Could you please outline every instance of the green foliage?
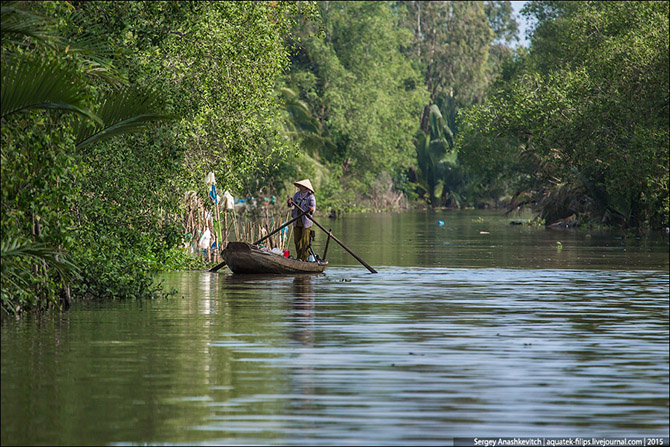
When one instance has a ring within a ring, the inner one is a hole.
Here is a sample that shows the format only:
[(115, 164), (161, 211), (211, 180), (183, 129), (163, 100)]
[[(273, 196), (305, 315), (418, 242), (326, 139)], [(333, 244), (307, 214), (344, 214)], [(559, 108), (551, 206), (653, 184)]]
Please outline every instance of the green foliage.
[(462, 167), (456, 152), (451, 150), (454, 135), (459, 133), (459, 111), (483, 101), (487, 88), (510, 57), (510, 51), (504, 43), (515, 39), (517, 28), (509, 2), (401, 2), (404, 26), (414, 34), (412, 54), (423, 68), (426, 88), (430, 91), (430, 103), (426, 105), (420, 118), (422, 132), (415, 135), (417, 164), (413, 174), (418, 194), (434, 206), (446, 205), (453, 206), (465, 206), (466, 196), (471, 195), (467, 176)]
[[(289, 43), (298, 50), (293, 53), (291, 70), (277, 90), (284, 103), (284, 118), (280, 133), (291, 144), (285, 163), (278, 156), (270, 179), (275, 190), (290, 193), (294, 179), (309, 177), (318, 189), (320, 202), (342, 209), (380, 204), (379, 193), (391, 197), (399, 191), (414, 199), (424, 196), (434, 204), (461, 204), (461, 195), (467, 188), (466, 179), (455, 152), (449, 150), (450, 140), (458, 130), (458, 110), (483, 100), (486, 88), (512, 55), (503, 43), (514, 40), (517, 28), (509, 2), (322, 2), (317, 5), (322, 22), (299, 21)], [(385, 173), (393, 179), (391, 191), (387, 191)]]
[[(3, 247), (9, 247), (18, 242), (24, 247), (35, 247), (43, 252), (42, 259), (12, 256), (2, 259), (3, 310), (11, 312), (30, 308), (45, 309), (52, 305), (58, 306), (58, 290), (64, 286), (61, 273), (50, 262), (41, 262), (48, 259), (50, 253), (62, 253), (63, 260), (72, 243), (71, 235), (68, 231), (72, 221), (66, 202), (67, 195), (73, 192), (68, 181), (73, 164), (72, 145), (73, 141), (63, 117), (59, 120), (42, 112), (35, 111), (22, 114), (16, 114), (3, 120), (2, 133), (2, 147), (0, 159), (0, 173), (2, 185), (2, 216), (1, 223)], [(16, 287), (6, 282), (13, 274), (23, 278), (30, 287)]]
[[(78, 269), (68, 258), (66, 254), (59, 252), (46, 243), (20, 242), (17, 238), (3, 238), (0, 253), (2, 269), (1, 276), (1, 292), (2, 308), (5, 312), (18, 313), (24, 308), (36, 308), (45, 307), (56, 298), (40, 300), (44, 295), (54, 294), (54, 289), (67, 286), (74, 275), (78, 274)], [(41, 275), (32, 274), (32, 272), (41, 272)]]
[(417, 132), (417, 159), (420, 178), (426, 182), (420, 186), (426, 191), (428, 200), (434, 204), (440, 204), (444, 190), (444, 185), (445, 169), (454, 161), (448, 152), (453, 146), (453, 135), (446, 123), (437, 105), (433, 104), (430, 108), (429, 123), (429, 134), (426, 134), (421, 131)]
[(209, 269), (210, 267), (203, 256), (198, 254), (190, 254), (186, 252), (180, 247), (171, 247), (173, 248), (161, 250), (151, 256), (149, 260), (149, 269), (152, 271), (176, 271), (191, 270), (200, 271)]
[[(497, 16), (490, 2), (486, 5), (482, 2), (402, 2), (406, 8), (405, 24), (414, 34), (413, 50), (425, 68), (426, 85), (430, 93), (431, 103), (436, 103), (440, 94), (445, 94), (454, 99), (456, 105), (460, 107), (467, 106), (483, 100), (488, 82), (488, 67), (487, 62), (490, 46), (494, 38), (493, 23), (499, 31), (501, 37), (506, 34), (506, 28), (513, 27), (505, 17), (504, 12)], [(455, 127), (453, 122), (447, 122), (451, 128)], [(427, 109), (424, 119), (429, 118)]]
[(99, 100), (100, 105), (96, 112), (102, 121), (94, 123), (79, 121), (75, 129), (76, 139), (76, 147), (80, 149), (112, 137), (146, 129), (147, 123), (163, 120), (169, 120), (174, 118), (154, 112), (159, 108), (158, 100), (155, 94), (142, 91), (136, 88), (124, 88), (107, 91)]
[(385, 171), (397, 174), (413, 164), (414, 156), (412, 137), (418, 126), (417, 118), (427, 97), (418, 69), (405, 54), (411, 42), (411, 34), (401, 27), (399, 15), (388, 2), (324, 2), (317, 5), (322, 18), (321, 31), (310, 22), (300, 23), (296, 30), (298, 52), (293, 55), (291, 71), (285, 78), (286, 86), (298, 97), (294, 100), (285, 96), (287, 107), (299, 100), (304, 106), (304, 113), (292, 108), (291, 118), (295, 126), (303, 132), (295, 141), (319, 166), (303, 158), (288, 159), (286, 173), (280, 168), (279, 177), (288, 180), (296, 171), (295, 164), (300, 177), (313, 173), (321, 177), (314, 187), (319, 188), (319, 200), (339, 208), (348, 208), (357, 202), (355, 192), (366, 196), (378, 173)]
[(20, 45), (24, 43), (26, 39), (32, 39), (44, 43), (49, 43), (62, 44), (61, 38), (57, 32), (55, 22), (37, 11), (26, 10), (18, 1), (8, 1), (2, 3), (1, 14), (1, 20), (2, 24), (0, 31), (3, 46), (10, 45)]
[[(65, 16), (73, 11), (62, 3), (36, 4), (3, 4), (2, 79), (2, 203), (3, 285), (2, 306), (5, 311), (16, 312), (29, 308), (42, 309), (60, 305), (63, 295), (68, 306), (70, 299), (70, 283), (75, 294), (88, 291), (109, 292), (121, 296), (151, 296), (157, 288), (151, 289), (144, 270), (132, 268), (139, 258), (125, 257), (127, 248), (114, 243), (113, 236), (107, 240), (111, 245), (110, 255), (117, 263), (103, 262), (83, 248), (89, 242), (87, 237), (104, 224), (104, 211), (109, 202), (89, 200), (97, 194), (89, 189), (101, 176), (91, 171), (90, 152), (81, 152), (84, 147), (111, 137), (139, 129), (147, 123), (163, 117), (151, 110), (155, 105), (137, 90), (124, 90), (121, 94), (105, 85), (96, 85), (88, 75), (89, 61), (70, 49), (60, 37), (51, 38), (56, 28), (54, 20), (46, 18), (39, 10), (44, 7)], [(109, 93), (100, 107), (96, 107), (95, 97), (105, 90)], [(93, 128), (76, 140), (77, 129), (84, 128), (90, 122)], [(116, 180), (108, 183), (107, 189), (119, 187)], [(11, 34), (5, 28), (6, 20), (10, 22)], [(120, 160), (115, 152), (107, 159)], [(14, 40), (5, 34), (26, 39)], [(69, 111), (79, 115), (78, 121)]]
[(511, 2), (507, 1), (483, 1), (485, 12), (492, 30), (497, 41), (509, 43), (514, 41), (518, 41), (518, 25), (513, 16), (513, 11)]
[(278, 134), (281, 116), (275, 91), (275, 79), (288, 68), (288, 59), (282, 38), (299, 9), (298, 5), (264, 2), (81, 2), (81, 8), (88, 11), (92, 18), (115, 17), (112, 21), (101, 23), (96, 20), (90, 24), (98, 34), (107, 36), (110, 44), (128, 49), (128, 53), (120, 55), (122, 65), (128, 67), (127, 76), (143, 88), (152, 87), (166, 99), (165, 112), (183, 117), (172, 125), (170, 145), (177, 146), (184, 155), (185, 169), (180, 172), (182, 189), (199, 189), (205, 173), (216, 170), (221, 189), (243, 190), (250, 178), (262, 177), (287, 148)]
[(668, 220), (668, 21), (668, 2), (535, 2), (528, 8), (538, 20), (529, 55), (518, 62), (519, 69), (508, 81), (497, 84), (486, 104), (474, 108), (464, 115), (464, 128), (457, 144), (467, 167), (492, 183), (502, 178), (511, 179), (516, 196), (514, 204), (531, 203), (541, 208), (541, 216), (551, 223), (574, 213), (587, 215), (606, 223), (629, 226), (666, 224)]
[[(278, 77), (288, 69), (289, 51), (286, 42), (295, 21), (317, 17), (314, 4), (302, 2), (7, 2), (2, 4), (2, 242), (17, 240), (69, 254), (79, 269), (72, 277), (71, 286), (73, 297), (136, 298), (156, 296), (160, 289), (152, 280), (153, 273), (167, 268), (203, 268), (203, 261), (178, 251), (183, 233), (179, 205), (183, 190), (202, 189), (202, 179), (207, 172), (216, 171), (219, 189), (251, 190), (275, 171), (292, 145), (282, 134), (284, 118), (277, 87)], [(7, 271), (3, 253), (3, 281), (23, 275), (45, 287), (26, 289), (30, 297), (11, 287), (3, 297), (3, 308), (24, 309), (26, 303), (58, 304), (58, 283), (44, 280), (60, 275), (48, 261), (36, 271), (22, 258), (7, 256)], [(305, 127), (299, 139), (315, 141)], [(170, 119), (169, 125), (153, 123)]]
[(54, 109), (75, 112), (88, 119), (101, 123), (103, 122), (85, 107), (85, 84), (81, 82), (70, 82), (78, 74), (76, 69), (66, 62), (39, 58), (24, 57), (19, 59), (13, 58), (8, 58), (7, 62), (2, 64), (2, 119), (12, 114), (33, 109)]
[(72, 285), (72, 294), (78, 298), (97, 299), (141, 299), (159, 296), (161, 289), (160, 285), (155, 283), (151, 275), (151, 264), (147, 262), (147, 242), (138, 240), (136, 237), (129, 240), (121, 240), (116, 238), (117, 234), (110, 234), (108, 238), (103, 235), (99, 235), (88, 243), (78, 243), (73, 250), (73, 257), (78, 260), (80, 271)]

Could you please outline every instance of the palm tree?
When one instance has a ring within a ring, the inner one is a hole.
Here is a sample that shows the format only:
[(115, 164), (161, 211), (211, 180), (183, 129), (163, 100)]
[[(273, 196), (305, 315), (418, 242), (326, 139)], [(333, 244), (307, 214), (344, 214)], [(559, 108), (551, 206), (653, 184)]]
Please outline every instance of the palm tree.
[(449, 152), (453, 147), (453, 134), (443, 118), (438, 105), (432, 104), (429, 110), (429, 128), (427, 134), (420, 130), (417, 134), (416, 146), (419, 171), (419, 186), (428, 194), (428, 198), (433, 205), (439, 204), (443, 194), (445, 182), (445, 170), (449, 164), (455, 162), (455, 154)]
[(336, 147), (325, 128), (319, 124), (318, 120), (314, 118), (308, 103), (302, 100), (296, 91), (287, 87), (283, 87), (279, 89), (282, 100), (282, 108), (284, 112), (284, 116), (282, 133), (285, 138), (295, 141), (302, 149), (298, 169), (306, 167), (308, 171), (300, 174), (311, 175), (316, 182), (320, 183), (330, 175), (330, 171), (324, 163), (336, 149)]
[[(2, 62), (1, 113), (3, 119), (12, 114), (33, 109), (49, 109), (76, 113), (83, 119), (76, 129), (77, 139), (76, 144), (79, 148), (118, 135), (140, 130), (149, 122), (173, 118), (153, 111), (157, 105), (157, 95), (130, 87), (119, 86), (123, 83), (109, 75), (104, 78), (117, 88), (108, 89), (97, 101), (96, 115), (86, 104), (88, 82), (79, 76), (74, 66), (59, 58), (47, 58), (38, 52), (20, 56), (8, 46), (13, 45), (24, 45), (26, 39), (52, 46), (65, 46), (65, 40), (56, 33), (55, 25), (50, 18), (27, 10), (22, 2), (9, 2), (2, 5), (2, 22), (1, 29), (3, 56)], [(66, 51), (77, 51), (82, 54), (91, 54), (95, 45), (89, 40), (85, 40), (86, 46), (72, 48), (68, 43)], [(97, 72), (109, 70), (96, 61), (93, 65)]]

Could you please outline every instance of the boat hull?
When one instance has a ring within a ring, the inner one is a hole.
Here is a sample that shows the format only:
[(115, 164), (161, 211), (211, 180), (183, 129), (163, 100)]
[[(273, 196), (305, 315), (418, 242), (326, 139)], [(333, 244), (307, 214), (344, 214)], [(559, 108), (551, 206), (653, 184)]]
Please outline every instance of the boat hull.
[(223, 257), (226, 264), (233, 273), (248, 274), (290, 274), (313, 273), (322, 273), (325, 269), (327, 263), (310, 262), (285, 258), (281, 255), (262, 250), (256, 246), (245, 242), (229, 242), (223, 252)]

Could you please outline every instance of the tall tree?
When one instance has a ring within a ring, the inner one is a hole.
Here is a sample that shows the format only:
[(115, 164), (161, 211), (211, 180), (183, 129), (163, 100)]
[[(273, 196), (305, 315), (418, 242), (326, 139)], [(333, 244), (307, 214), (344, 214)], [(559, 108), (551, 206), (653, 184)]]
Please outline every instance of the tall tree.
[(314, 116), (335, 144), (335, 148), (324, 148), (321, 159), (336, 167), (335, 179), (359, 185), (353, 187), (366, 190), (384, 170), (393, 176), (411, 164), (414, 157), (412, 136), (417, 126), (416, 118), (427, 98), (418, 70), (406, 56), (412, 36), (399, 25), (399, 15), (388, 2), (319, 2), (318, 6), (322, 19), (322, 33), (317, 32), (313, 25), (301, 27), (297, 35), (301, 38), (300, 51), (294, 56), (292, 69), (286, 81), (311, 106)]
[(459, 145), (465, 160), (471, 168), (492, 175), (497, 172), (515, 180), (517, 201), (535, 203), (548, 223), (574, 214), (608, 223), (627, 226), (658, 226), (668, 222), (668, 66), (668, 2), (576, 2), (568, 7), (561, 2), (546, 2), (533, 6), (538, 22), (528, 58), (520, 62), (520, 69), (512, 79), (497, 86), (488, 103), (475, 108), (467, 114)]
[(509, 59), (510, 51), (505, 44), (514, 39), (517, 31), (516, 23), (512, 16), (510, 2), (432, 2), (407, 1), (398, 3), (403, 9), (404, 25), (413, 32), (413, 54), (423, 68), (426, 87), (430, 93), (430, 100), (424, 106), (420, 121), (421, 133), (416, 134), (415, 141), (418, 163), (415, 172), (410, 172), (410, 177), (415, 179), (426, 199), (434, 205), (449, 203), (456, 205), (461, 203), (459, 190), (465, 188), (464, 175), (449, 140), (439, 135), (453, 136), (458, 133), (459, 121), (458, 117), (461, 110), (483, 101), (488, 87), (500, 69), (504, 60)]
[(513, 16), (513, 9), (510, 1), (486, 1), (483, 2), (486, 15), (497, 42), (510, 44), (519, 40), (518, 34), (519, 28), (517, 23)]
[[(407, 10), (405, 17), (405, 25), (414, 33), (414, 52), (424, 66), (426, 85), (430, 93), (430, 104), (425, 105), (421, 126), (424, 132), (428, 132), (430, 105), (439, 102), (446, 103), (441, 108), (447, 117), (447, 122), (451, 128), (455, 127), (456, 109), (483, 101), (487, 85), (489, 68), (487, 62), (490, 45), (494, 37), (483, 2), (454, 2), (442, 1), (432, 2), (408, 1), (403, 3)], [(452, 107), (445, 106), (448, 101)]]
[(213, 169), (223, 186), (241, 191), (247, 179), (262, 176), (275, 152), (283, 152), (287, 148), (278, 134), (281, 118), (276, 82), (279, 76), (288, 69), (288, 52), (284, 45), (284, 37), (289, 32), (295, 16), (309, 13), (310, 4), (280, 2), (81, 2), (77, 5), (94, 20), (90, 25), (96, 27), (96, 33), (108, 36), (110, 43), (128, 49), (118, 55), (129, 76), (142, 85), (151, 85), (166, 95), (168, 109), (184, 118), (173, 126), (171, 145), (179, 147), (184, 154), (183, 187), (198, 187), (205, 173)]

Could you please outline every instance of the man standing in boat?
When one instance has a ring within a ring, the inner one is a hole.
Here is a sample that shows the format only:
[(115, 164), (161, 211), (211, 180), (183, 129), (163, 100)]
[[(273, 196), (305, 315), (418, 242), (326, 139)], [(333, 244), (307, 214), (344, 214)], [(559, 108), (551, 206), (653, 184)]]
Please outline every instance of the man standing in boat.
[[(299, 189), (292, 198), (288, 198), (288, 206), (297, 205), (304, 210), (309, 212), (293, 223), (294, 229), (294, 239), (297, 255), (297, 259), (307, 261), (309, 257), (310, 233), (313, 221), (308, 217), (315, 211), (316, 203), (314, 194), (314, 190), (309, 179), (305, 179), (294, 183)], [(299, 210), (295, 207), (292, 208), (292, 218), (297, 217)]]

